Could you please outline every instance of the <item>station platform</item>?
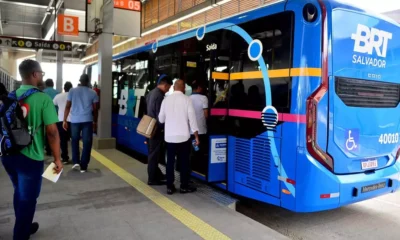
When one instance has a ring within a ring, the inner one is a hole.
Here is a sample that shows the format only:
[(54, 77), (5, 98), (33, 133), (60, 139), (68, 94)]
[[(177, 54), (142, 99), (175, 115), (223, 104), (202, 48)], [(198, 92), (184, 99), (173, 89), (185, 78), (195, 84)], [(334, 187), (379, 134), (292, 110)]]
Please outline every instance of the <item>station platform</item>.
[[(117, 150), (101, 150), (92, 152), (92, 158), (88, 173), (82, 174), (78, 171), (71, 169), (71, 165), (66, 165), (62, 176), (56, 185), (44, 179), (41, 194), (38, 203), (35, 219), (40, 225), (39, 232), (30, 239), (50, 240), (85, 239), (107, 240), (174, 239), (267, 239), (271, 240), (288, 238), (273, 230), (231, 209), (234, 199), (218, 190), (201, 183), (196, 183), (199, 188), (197, 193), (183, 195), (178, 193), (171, 196), (166, 195), (166, 186), (151, 187), (146, 184), (147, 174), (146, 165)], [(2, 165), (0, 171), (0, 240), (11, 240), (14, 221), (12, 201), (13, 188)], [(45, 161), (50, 164), (51, 159)]]

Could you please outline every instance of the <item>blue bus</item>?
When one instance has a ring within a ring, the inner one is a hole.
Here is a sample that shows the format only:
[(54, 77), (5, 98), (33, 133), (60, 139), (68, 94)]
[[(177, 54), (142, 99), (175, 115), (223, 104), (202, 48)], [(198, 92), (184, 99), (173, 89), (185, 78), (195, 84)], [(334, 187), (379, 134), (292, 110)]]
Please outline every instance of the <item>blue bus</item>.
[(145, 104), (144, 97), (155, 85), (155, 81), (160, 74), (167, 74), (176, 79), (181, 78), (187, 81), (187, 95), (191, 94), (191, 81), (203, 81), (208, 84), (209, 112), (208, 126), (209, 146), (208, 153), (202, 161), (191, 162), (194, 176), (237, 195), (275, 205), (297, 212), (311, 212), (331, 209), (394, 192), (398, 189), (400, 177), (399, 147), (400, 121), (400, 26), (394, 21), (340, 1), (304, 0), (273, 1), (264, 7), (249, 11), (172, 36), (166, 37), (117, 55), (113, 59), (119, 70), (113, 73), (113, 135), (117, 140), (118, 145), (143, 155), (147, 154), (146, 140), (136, 133), (136, 128), (142, 116)]

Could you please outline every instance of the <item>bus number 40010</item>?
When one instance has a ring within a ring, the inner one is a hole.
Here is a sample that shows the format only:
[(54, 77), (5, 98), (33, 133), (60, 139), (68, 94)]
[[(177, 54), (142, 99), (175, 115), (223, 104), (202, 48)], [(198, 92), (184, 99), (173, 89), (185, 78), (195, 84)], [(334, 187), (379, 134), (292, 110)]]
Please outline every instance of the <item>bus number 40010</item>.
[(391, 134), (381, 134), (379, 138), (379, 143), (382, 144), (394, 144), (399, 142), (399, 133), (395, 133)]

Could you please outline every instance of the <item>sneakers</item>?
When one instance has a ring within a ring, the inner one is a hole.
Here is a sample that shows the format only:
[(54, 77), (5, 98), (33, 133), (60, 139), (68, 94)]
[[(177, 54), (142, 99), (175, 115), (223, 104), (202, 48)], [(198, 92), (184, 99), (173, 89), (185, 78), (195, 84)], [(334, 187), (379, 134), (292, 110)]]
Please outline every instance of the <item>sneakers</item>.
[(86, 171), (88, 170), (82, 170), (79, 172), (84, 173), (88, 172)]
[(74, 164), (72, 167), (72, 169), (76, 169), (80, 168), (80, 165), (78, 164)]
[(39, 224), (36, 222), (35, 222), (31, 224), (30, 232), (30, 236), (31, 235), (35, 234), (38, 230), (39, 228)]

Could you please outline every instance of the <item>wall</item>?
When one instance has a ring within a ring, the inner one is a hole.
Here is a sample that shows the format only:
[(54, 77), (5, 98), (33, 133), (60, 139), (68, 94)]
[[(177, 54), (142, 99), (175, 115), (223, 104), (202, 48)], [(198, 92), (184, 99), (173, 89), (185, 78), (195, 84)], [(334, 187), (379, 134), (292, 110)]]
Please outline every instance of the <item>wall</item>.
[(0, 55), (0, 67), (3, 71), (7, 72), (10, 76), (15, 77), (17, 73), (16, 72), (16, 65), (15, 54), (12, 52), (2, 52)]

